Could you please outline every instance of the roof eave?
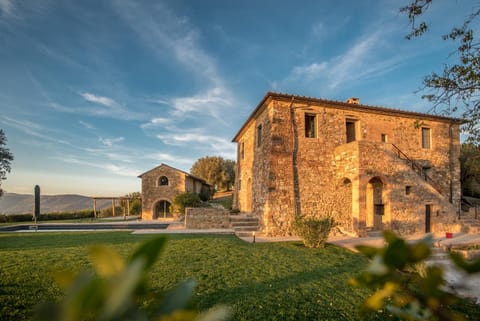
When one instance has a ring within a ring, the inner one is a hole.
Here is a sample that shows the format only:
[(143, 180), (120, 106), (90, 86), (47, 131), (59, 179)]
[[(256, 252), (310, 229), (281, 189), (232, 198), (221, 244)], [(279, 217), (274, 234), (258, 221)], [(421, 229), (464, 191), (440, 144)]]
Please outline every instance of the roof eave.
[(257, 106), (244, 123), (232, 140), (232, 142), (238, 142), (239, 138), (247, 126), (252, 121), (268, 99), (271, 98), (290, 100), (315, 102), (332, 106), (346, 108), (354, 110), (357, 109), (379, 113), (390, 114), (400, 114), (412, 117), (419, 117), (441, 121), (446, 121), (460, 125), (467, 122), (465, 119), (434, 115), (425, 113), (402, 110), (393, 108), (358, 104), (352, 104), (344, 102), (304, 96), (300, 96), (291, 94), (278, 93), (269, 91), (266, 94)]
[(250, 121), (254, 119), (256, 114), (257, 114), (264, 105), (267, 100), (272, 96), (272, 93), (271, 92), (267, 92), (266, 94), (257, 106), (244, 123), (240, 129), (237, 133), (232, 140), (232, 142), (238, 142), (238, 139), (239, 137), (250, 122)]

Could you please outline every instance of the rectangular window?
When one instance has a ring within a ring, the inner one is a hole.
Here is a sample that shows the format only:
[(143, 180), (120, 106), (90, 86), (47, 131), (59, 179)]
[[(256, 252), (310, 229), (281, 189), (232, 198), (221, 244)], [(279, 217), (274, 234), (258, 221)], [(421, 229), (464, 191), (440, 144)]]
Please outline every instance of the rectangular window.
[(384, 204), (374, 204), (374, 214), (377, 215), (384, 215)]
[(257, 126), (257, 147), (260, 147), (262, 143), (262, 126), (261, 124)]
[(405, 193), (406, 195), (410, 195), (411, 194), (412, 186), (405, 186)]
[(381, 134), (381, 142), (383, 143), (387, 143), (388, 141), (388, 135), (386, 134)]
[(310, 138), (316, 138), (316, 116), (311, 114), (305, 114), (305, 137)]
[(431, 132), (430, 128), (422, 127), (422, 148), (426, 149), (430, 149), (431, 147)]
[(244, 157), (244, 142), (242, 142), (241, 145), (241, 158), (243, 161)]
[(348, 143), (352, 142), (356, 140), (356, 121), (354, 120), (347, 120), (346, 123), (346, 142)]

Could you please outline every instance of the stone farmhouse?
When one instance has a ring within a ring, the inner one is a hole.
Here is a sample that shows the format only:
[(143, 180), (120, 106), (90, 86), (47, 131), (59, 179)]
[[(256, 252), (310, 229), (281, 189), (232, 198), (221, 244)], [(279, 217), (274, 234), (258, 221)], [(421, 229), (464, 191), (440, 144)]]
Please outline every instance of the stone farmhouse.
[(138, 176), (142, 181), (142, 219), (147, 220), (172, 218), (171, 205), (175, 196), (182, 192), (190, 192), (199, 194), (203, 188), (211, 189), (211, 187), (206, 181), (181, 170), (172, 167), (165, 164), (162, 164)]
[(456, 232), (460, 227), (457, 221), (460, 211), (461, 196), (459, 155), (460, 151), (459, 130), (463, 120), (420, 113), (359, 104), (359, 98), (352, 98), (345, 102), (334, 101), (279, 93), (268, 92), (232, 140), (238, 144), (237, 168), (233, 206), (243, 213), (250, 213), (259, 218), (262, 231), (268, 235), (288, 235), (292, 233), (291, 224), (296, 214), (315, 217), (329, 215), (334, 217), (340, 229), (347, 234), (362, 236), (370, 232), (390, 229), (402, 234), (414, 234), (430, 232)]

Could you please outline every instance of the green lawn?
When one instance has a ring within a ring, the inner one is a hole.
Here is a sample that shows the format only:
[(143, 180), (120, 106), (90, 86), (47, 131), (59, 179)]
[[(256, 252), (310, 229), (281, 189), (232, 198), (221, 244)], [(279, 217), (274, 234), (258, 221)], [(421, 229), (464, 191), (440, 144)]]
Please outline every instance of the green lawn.
[[(284, 243), (250, 244), (228, 235), (170, 235), (167, 247), (151, 273), (151, 285), (156, 292), (172, 287), (178, 282), (187, 278), (194, 278), (198, 283), (195, 293), (195, 301), (200, 309), (205, 309), (217, 304), (226, 304), (233, 309), (233, 320), (363, 320), (357, 311), (360, 303), (368, 294), (367, 290), (354, 289), (347, 285), (347, 280), (363, 268), (367, 262), (365, 258), (338, 247), (329, 246), (325, 249), (307, 249), (295, 242)], [(106, 233), (0, 233), (0, 320), (29, 320), (34, 305), (44, 300), (50, 300), (62, 294), (51, 279), (51, 271), (64, 269), (83, 270), (91, 268), (86, 252), (89, 245), (100, 243), (111, 244), (126, 256), (140, 241), (151, 236), (145, 235), (132, 235), (127, 232), (110, 232)], [(470, 304), (461, 307), (470, 314), (470, 319), (480, 319), (480, 310)], [(369, 320), (387, 320), (385, 313), (378, 313)]]

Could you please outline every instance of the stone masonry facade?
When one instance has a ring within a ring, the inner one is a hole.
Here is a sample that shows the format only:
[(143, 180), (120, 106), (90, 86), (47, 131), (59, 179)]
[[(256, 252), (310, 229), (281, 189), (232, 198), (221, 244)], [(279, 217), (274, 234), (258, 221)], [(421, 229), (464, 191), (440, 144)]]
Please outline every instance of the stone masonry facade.
[(173, 214), (170, 207), (176, 195), (182, 192), (190, 192), (199, 194), (204, 187), (210, 189), (212, 187), (203, 180), (188, 173), (164, 164), (160, 165), (138, 176), (142, 181), (142, 219), (147, 220), (171, 218)]
[(296, 214), (306, 216), (320, 217), (328, 215), (333, 216), (341, 229), (346, 233), (362, 236), (369, 231), (393, 230), (401, 234), (416, 234), (428, 232), (456, 232), (460, 227), (456, 220), (460, 209), (461, 194), (459, 157), (460, 151), (459, 130), (462, 120), (380, 107), (361, 105), (357, 99), (342, 102), (276, 93), (267, 93), (233, 140), (238, 145), (236, 183), (233, 206), (243, 212), (252, 213), (260, 219), (263, 232), (269, 235), (288, 235), (292, 233), (292, 221)]

